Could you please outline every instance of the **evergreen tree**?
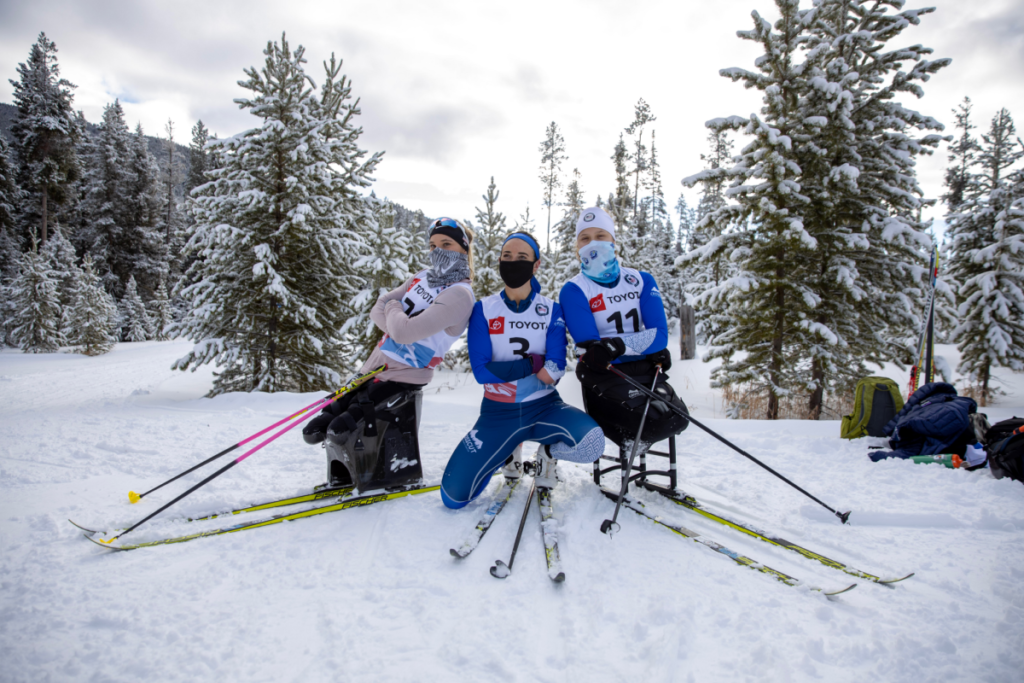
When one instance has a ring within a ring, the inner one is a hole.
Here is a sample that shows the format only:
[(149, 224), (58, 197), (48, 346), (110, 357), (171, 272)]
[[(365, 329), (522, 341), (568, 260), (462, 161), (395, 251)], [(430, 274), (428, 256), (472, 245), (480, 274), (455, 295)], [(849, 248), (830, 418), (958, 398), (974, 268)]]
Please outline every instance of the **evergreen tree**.
[(916, 156), (930, 154), (943, 138), (932, 132), (944, 129), (938, 121), (904, 106), (896, 99), (902, 95), (923, 96), (922, 84), (951, 61), (947, 59), (928, 60), (932, 50), (919, 45), (893, 48), (887, 45), (931, 10), (898, 11), (903, 3), (877, 3), (872, 0), (822, 0), (813, 11), (803, 12), (809, 35), (804, 74), (809, 87), (802, 99), (803, 130), (794, 140), (802, 192), (811, 200), (803, 215), (805, 228), (816, 244), (807, 266), (807, 282), (818, 303), (801, 325), (817, 333), (808, 340), (810, 366), (808, 414), (814, 419), (820, 415), (826, 390), (850, 390), (858, 379), (869, 372), (863, 363), (903, 362), (910, 356), (908, 342), (918, 330), (918, 312), (923, 310), (929, 280), (925, 268), (934, 242), (919, 215), (933, 200), (925, 200), (915, 175)]
[(361, 360), (367, 358), (383, 337), (383, 333), (372, 321), (369, 314), (379, 297), (397, 287), (410, 277), (408, 266), (412, 244), (411, 236), (395, 224), (395, 211), (392, 202), (371, 197), (375, 221), (370, 226), (372, 231), (367, 235), (368, 251), (352, 265), (366, 278), (364, 288), (356, 297), (353, 303), (355, 314), (345, 323), (345, 330), (355, 338), (354, 346), (359, 348), (357, 355)]
[(14, 346), (13, 335), (13, 317), (14, 313), (13, 284), (20, 271), (21, 253), (16, 242), (11, 236), (6, 227), (0, 225), (0, 348), (7, 345)]
[(119, 100), (105, 107), (104, 116), (97, 135), (90, 143), (90, 171), (83, 203), (84, 224), (75, 236), (81, 248), (93, 255), (95, 266), (108, 292), (117, 297), (122, 297), (129, 278), (134, 275), (147, 295), (155, 290), (166, 268), (167, 250), (159, 230), (161, 210), (155, 163), (149, 153), (140, 127), (134, 136), (128, 130)]
[(580, 185), (580, 172), (574, 168), (571, 180), (567, 187), (562, 216), (555, 225), (554, 248), (552, 259), (548, 267), (551, 271), (550, 280), (551, 288), (547, 290), (548, 295), (555, 299), (563, 284), (579, 273), (579, 261), (577, 253), (575, 227), (583, 210), (587, 206), (583, 190)]
[(550, 246), (551, 234), (551, 214), (552, 208), (557, 202), (556, 195), (561, 186), (561, 164), (566, 160), (564, 139), (556, 123), (552, 120), (545, 132), (545, 137), (538, 149), (542, 153), (539, 178), (544, 188), (542, 205), (547, 208), (547, 224), (546, 243)]
[(103, 354), (112, 349), (117, 340), (115, 333), (118, 317), (116, 304), (110, 295), (104, 289), (95, 271), (91, 255), (86, 254), (79, 272), (79, 280), (76, 289), (77, 297), (67, 317), (69, 329), (73, 332), (69, 341), (78, 346), (78, 351), (90, 356)]
[(948, 192), (941, 197), (950, 211), (955, 211), (959, 205), (963, 203), (971, 178), (971, 169), (975, 162), (976, 154), (980, 148), (976, 139), (971, 135), (971, 131), (977, 127), (970, 122), (971, 106), (970, 97), (965, 97), (963, 102), (953, 112), (956, 122), (955, 126), (961, 135), (949, 147), (948, 160), (952, 163), (945, 172), (944, 184)]
[[(718, 383), (741, 383), (768, 394), (768, 418), (777, 418), (781, 399), (806, 390), (810, 417), (819, 416), (825, 391), (863, 373), (863, 361), (906, 360), (906, 342), (924, 300), (925, 258), (931, 242), (918, 216), (925, 204), (914, 174), (914, 156), (927, 153), (943, 138), (929, 133), (914, 139), (915, 130), (941, 130), (939, 122), (904, 107), (894, 99), (902, 92), (922, 96), (921, 84), (950, 61), (924, 59), (932, 51), (919, 45), (886, 52), (885, 44), (931, 9), (888, 14), (903, 3), (848, 0), (820, 0), (812, 10), (800, 11), (796, 0), (776, 0), (781, 18), (774, 27), (755, 13), (755, 28), (739, 35), (763, 43), (766, 52), (757, 62), (759, 74), (739, 69), (722, 70), (723, 75), (764, 92), (763, 117), (717, 119), (708, 123), (714, 132), (737, 128), (756, 136), (732, 169), (710, 170), (686, 180), (691, 186), (703, 180), (733, 180), (729, 193), (738, 203), (719, 207), (698, 225), (713, 226), (716, 236), (697, 252), (702, 258), (727, 255), (738, 271), (717, 288), (707, 288), (701, 299), (726, 318), (740, 322), (714, 335), (712, 355), (727, 359), (716, 375)], [(745, 360), (733, 363), (731, 356), (738, 350), (749, 351)]]
[(80, 277), (76, 254), (74, 248), (64, 235), (61, 227), (55, 224), (49, 240), (41, 249), (41, 253), (50, 267), (53, 276), (57, 283), (59, 304), (62, 315), (60, 322), (61, 333), (69, 341), (73, 336), (67, 326), (67, 316), (77, 297), (77, 288)]
[(474, 246), (474, 268), (473, 287), (475, 297), (479, 300), (500, 290), (504, 286), (498, 271), (501, 244), (507, 232), (505, 215), (496, 209), (496, 203), (500, 195), (492, 176), (486, 194), (482, 196), (484, 200), (484, 208), (476, 208), (477, 229)]
[[(166, 266), (175, 282), (180, 275), (182, 266), (180, 256), (184, 241), (184, 232), (185, 222), (178, 192), (178, 188), (186, 178), (179, 169), (179, 163), (176, 158), (177, 145), (174, 140), (174, 123), (169, 119), (165, 127), (166, 137), (163, 141), (166, 155), (160, 174), (163, 211), (162, 217), (164, 240), (168, 261)], [(163, 277), (158, 282), (163, 283)]]
[(969, 172), (963, 193), (963, 200), (954, 213), (947, 216), (948, 234), (952, 241), (950, 267), (953, 276), (961, 285), (958, 293), (960, 323), (952, 334), (961, 352), (960, 370), (980, 386), (980, 403), (986, 406), (992, 395), (992, 370), (994, 366), (1007, 367), (1015, 371), (1024, 370), (1024, 282), (1024, 225), (1022, 213), (1024, 198), (1023, 171), (1009, 172), (1024, 155), (1024, 145), (1015, 146), (1016, 130), (1009, 112), (1003, 108), (993, 117), (988, 135), (983, 135), (978, 160), (979, 172)]
[(624, 131), (633, 137), (633, 152), (629, 158), (633, 165), (633, 169), (629, 172), (634, 176), (634, 181), (632, 215), (634, 223), (637, 219), (638, 204), (640, 193), (641, 175), (648, 170), (647, 153), (642, 139), (645, 126), (657, 119), (652, 115), (648, 104), (641, 97), (635, 106), (635, 115), (634, 120)]
[(56, 55), (57, 47), (41, 32), (32, 47), (27, 62), (18, 65), (19, 81), (11, 80), (17, 112), (11, 131), (14, 137), (18, 164), (18, 184), (26, 195), (22, 205), (22, 223), (25, 236), (37, 230), (44, 244), (48, 237), (48, 229), (54, 209), (65, 202), (81, 172), (76, 153), (76, 145), (82, 135), (72, 109), (72, 91), (76, 86), (61, 77)]
[(186, 249), (203, 257), (193, 263), (187, 276), (194, 282), (181, 291), (192, 307), (178, 328), (197, 345), (173, 366), (181, 370), (213, 362), (219, 367), (211, 394), (233, 391), (311, 391), (336, 386), (343, 373), (356, 367), (355, 346), (347, 357), (338, 332), (355, 312), (352, 306), (366, 279), (351, 266), (351, 255), (364, 253), (363, 235), (374, 229), (372, 210), (359, 190), (368, 186), (381, 154), (369, 156), (356, 146), (361, 131), (353, 120), (360, 112), (357, 101), (351, 102), (350, 81), (340, 74), (341, 64), (332, 54), (318, 98), (304, 68), (304, 50), (300, 45), (293, 53), (283, 35), (280, 43), (268, 42), (263, 69), (248, 68), (243, 86), (253, 94), (237, 102), (263, 122), (257, 127), (232, 138), (210, 143), (216, 165), (207, 171), (210, 182), (193, 190), (196, 220)]
[(189, 148), (189, 172), (186, 179), (185, 190), (188, 195), (193, 189), (207, 182), (206, 173), (209, 167), (208, 162), (207, 145), (211, 139), (210, 133), (201, 120), (198, 120), (191, 130), (192, 138)]
[(137, 342), (146, 341), (151, 335), (151, 324), (144, 304), (138, 293), (134, 276), (130, 276), (125, 290), (125, 294), (120, 303), (121, 321), (121, 339), (129, 342)]
[(166, 279), (162, 278), (153, 299), (150, 302), (148, 315), (152, 329), (152, 337), (159, 341), (165, 341), (169, 339), (169, 333), (173, 320), (172, 308), (166, 285)]
[(10, 149), (5, 139), (0, 135), (0, 230), (6, 231), (9, 240), (16, 232), (16, 211), (21, 202), (21, 192), (16, 182), (14, 168), (12, 163)]
[(57, 281), (45, 257), (38, 252), (37, 243), (34, 239), (30, 251), (22, 255), (20, 273), (12, 284), (11, 295), (13, 310), (11, 322), (13, 343), (27, 353), (55, 353), (65, 342), (60, 330), (60, 320), (61, 314)]

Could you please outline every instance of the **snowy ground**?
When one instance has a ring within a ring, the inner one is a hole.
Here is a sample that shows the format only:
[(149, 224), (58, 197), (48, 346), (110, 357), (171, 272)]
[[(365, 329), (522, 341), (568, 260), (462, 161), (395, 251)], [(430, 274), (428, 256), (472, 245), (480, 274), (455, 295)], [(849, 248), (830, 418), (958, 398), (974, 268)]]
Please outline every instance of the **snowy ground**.
[[(512, 577), (498, 582), (487, 571), (496, 558), (507, 558), (526, 491), (517, 496), (475, 553), (460, 563), (448, 555), (487, 504), (491, 491), (463, 512), (447, 511), (435, 493), (185, 544), (114, 553), (89, 544), (66, 520), (117, 526), (135, 521), (171, 497), (171, 490), (130, 506), (127, 491), (142, 491), (315, 399), (318, 395), (231, 395), (205, 400), (211, 373), (177, 373), (167, 369), (187, 343), (122, 344), (106, 356), (0, 354), (0, 681), (612, 681), (1021, 681), (1024, 660), (1024, 486), (989, 474), (896, 462), (870, 463), (864, 443), (840, 441), (838, 421), (727, 421), (707, 386), (708, 366), (677, 360), (672, 382), (704, 421), (836, 508), (855, 511), (845, 528), (827, 512), (693, 427), (680, 438), (682, 488), (706, 502), (865, 571), (887, 575), (918, 574), (894, 590), (867, 583), (833, 602), (804, 589), (787, 587), (623, 510), (622, 531), (611, 540), (598, 530), (614, 506), (598, 494), (585, 467), (562, 464), (564, 481), (555, 491), (566, 583), (556, 587), (546, 577), (536, 510), (532, 512)], [(175, 513), (132, 534), (138, 540), (180, 533), (195, 526), (174, 520), (183, 513), (220, 509), (302, 491), (324, 478), (323, 452), (303, 444), (296, 430), (178, 505)], [(477, 415), (481, 389), (465, 375), (441, 374), (426, 393), (422, 440), (427, 479), (438, 481), (448, 456)], [(714, 525), (655, 497), (643, 496), (657, 512), (812, 585), (838, 587), (851, 577)], [(992, 422), (1024, 411), (1024, 376), (1008, 376), (1008, 395), (987, 411)], [(570, 375), (559, 388), (566, 401), (579, 405), (579, 387)], [(903, 386), (906, 374), (888, 373)], [(955, 365), (955, 349), (942, 349)]]

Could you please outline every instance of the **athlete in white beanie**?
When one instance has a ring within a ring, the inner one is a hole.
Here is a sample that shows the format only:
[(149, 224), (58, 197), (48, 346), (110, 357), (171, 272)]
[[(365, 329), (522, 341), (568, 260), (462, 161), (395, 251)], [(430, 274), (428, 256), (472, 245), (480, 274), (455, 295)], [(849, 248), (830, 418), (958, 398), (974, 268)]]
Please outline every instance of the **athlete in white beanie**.
[(683, 430), (689, 423), (668, 408), (667, 401), (685, 408), (661, 373), (655, 390), (663, 399), (652, 402), (642, 435), (638, 434), (646, 398), (636, 394), (628, 383), (607, 370), (609, 364), (649, 386), (654, 379), (655, 365), (667, 372), (672, 362), (667, 346), (668, 334), (666, 316), (657, 284), (651, 274), (620, 265), (616, 249), (616, 228), (612, 217), (596, 205), (583, 210), (576, 224), (576, 246), (580, 261), (580, 273), (564, 284), (558, 297), (569, 333), (585, 354), (575, 370), (583, 388), (587, 411), (603, 429), (605, 435), (621, 447), (639, 437), (648, 446)]

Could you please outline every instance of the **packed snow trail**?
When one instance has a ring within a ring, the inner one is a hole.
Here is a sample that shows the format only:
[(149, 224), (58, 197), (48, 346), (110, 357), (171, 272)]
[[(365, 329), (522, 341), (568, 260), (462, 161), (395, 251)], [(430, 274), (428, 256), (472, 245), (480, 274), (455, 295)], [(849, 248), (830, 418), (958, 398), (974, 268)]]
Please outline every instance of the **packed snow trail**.
[[(497, 519), (481, 549), (459, 562), (449, 556), (498, 491), (498, 482), (463, 511), (449, 511), (434, 493), (182, 544), (117, 553), (90, 545), (66, 519), (123, 528), (171, 497), (162, 490), (132, 506), (125, 494), (150, 487), (323, 394), (231, 394), (205, 400), (211, 375), (167, 370), (191, 345), (180, 342), (121, 344), (104, 357), (0, 351), (0, 680), (15, 682), (100, 680), (225, 681), (351, 680), (668, 681), (758, 680), (1017, 681), (1024, 658), (1024, 486), (987, 474), (893, 461), (870, 463), (865, 443), (840, 440), (838, 421), (729, 421), (707, 380), (711, 366), (677, 360), (669, 374), (676, 390), (704, 423), (851, 514), (849, 526), (701, 432), (690, 429), (679, 440), (680, 489), (722, 514), (879, 576), (916, 575), (893, 590), (864, 581), (836, 602), (780, 584), (629, 514), (613, 540), (598, 529), (615, 508), (593, 485), (590, 468), (563, 463), (555, 493), (561, 563), (569, 579), (556, 587), (548, 577), (540, 525), (527, 522), (513, 577), (497, 582), (486, 570), (512, 543), (518, 521), (508, 510)], [(144, 540), (223, 524), (180, 519), (303, 493), (325, 480), (325, 454), (297, 438), (280, 440), (149, 523)], [(441, 372), (425, 392), (421, 438), (426, 482), (439, 481), (448, 457), (478, 415), (481, 388), (465, 375)], [(668, 521), (682, 524), (811, 585), (834, 586), (855, 578), (705, 519), (649, 491), (634, 495)], [(987, 412), (991, 422), (1024, 413), (1024, 376), (1007, 374), (1009, 395)], [(579, 388), (570, 372), (558, 388), (567, 401), (579, 406)], [(888, 368), (879, 372), (905, 386), (907, 375)], [(955, 366), (955, 348), (939, 346)]]

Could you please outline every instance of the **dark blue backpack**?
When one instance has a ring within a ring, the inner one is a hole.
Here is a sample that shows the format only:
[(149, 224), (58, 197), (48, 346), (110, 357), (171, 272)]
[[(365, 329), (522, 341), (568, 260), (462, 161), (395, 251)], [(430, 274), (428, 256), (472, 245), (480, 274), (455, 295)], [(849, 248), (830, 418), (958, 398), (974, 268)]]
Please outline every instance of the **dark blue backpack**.
[(1007, 477), (1024, 483), (1024, 419), (1015, 417), (1009, 420), (1002, 421), (992, 426), (987, 435), (986, 449), (990, 468), (994, 477), (998, 479)]

